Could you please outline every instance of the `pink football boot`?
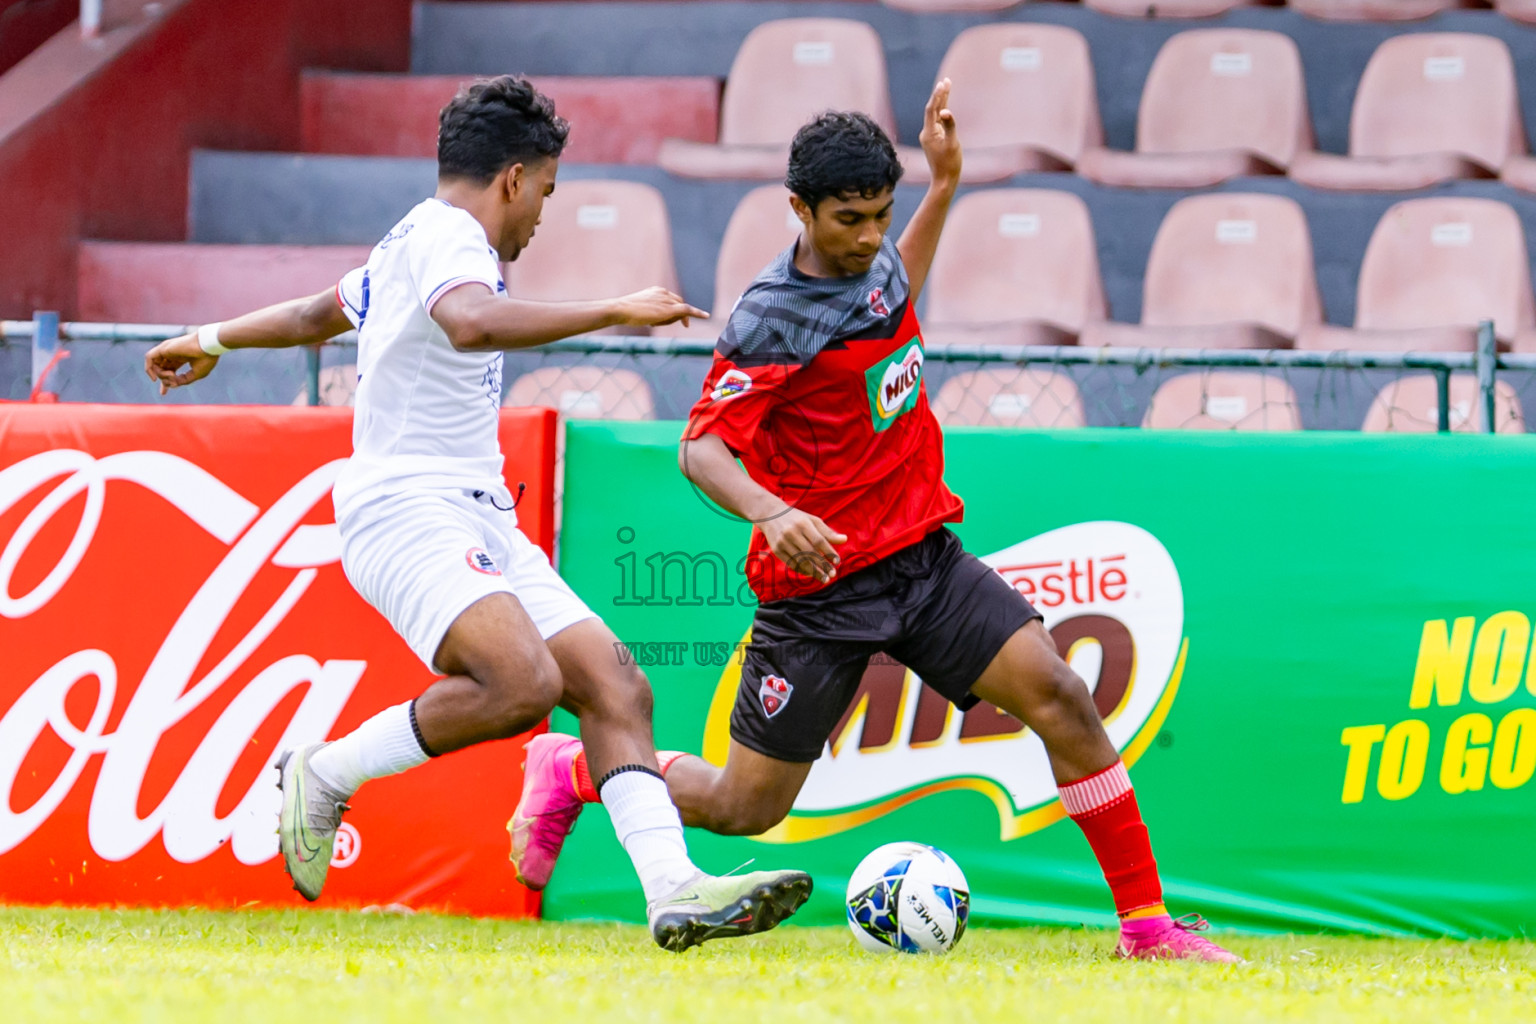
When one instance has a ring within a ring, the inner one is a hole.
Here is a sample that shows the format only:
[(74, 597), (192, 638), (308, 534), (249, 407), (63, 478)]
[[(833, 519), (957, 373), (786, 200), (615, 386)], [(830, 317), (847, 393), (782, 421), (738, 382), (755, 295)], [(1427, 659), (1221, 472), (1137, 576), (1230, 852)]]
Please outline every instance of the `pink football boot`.
[(534, 738), (527, 746), (524, 785), (520, 800), (507, 826), (511, 839), (510, 859), (516, 869), (518, 881), (530, 889), (541, 890), (547, 885), (563, 845), (583, 807), (573, 777), (575, 756), (582, 750), (580, 740), (564, 734), (547, 733)]
[(1208, 929), (1208, 922), (1198, 914), (1189, 914), (1177, 919), (1167, 915), (1138, 919), (1123, 920), (1116, 956), (1127, 959), (1180, 959), (1242, 964), (1243, 959), (1217, 945), (1199, 933)]

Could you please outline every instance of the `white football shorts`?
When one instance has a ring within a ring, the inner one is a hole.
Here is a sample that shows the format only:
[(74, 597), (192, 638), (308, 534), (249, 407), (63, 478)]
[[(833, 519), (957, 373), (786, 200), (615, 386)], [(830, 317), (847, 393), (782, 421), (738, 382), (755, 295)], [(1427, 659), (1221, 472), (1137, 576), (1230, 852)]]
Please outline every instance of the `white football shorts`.
[(506, 488), (494, 491), (436, 490), (411, 491), (371, 501), (338, 517), (344, 572), (357, 592), (381, 613), (429, 668), (442, 673), (434, 658), (451, 624), (471, 605), (493, 593), (509, 593), (520, 602), (545, 640), (571, 625), (595, 615), (554, 570), (545, 554), (518, 529)]

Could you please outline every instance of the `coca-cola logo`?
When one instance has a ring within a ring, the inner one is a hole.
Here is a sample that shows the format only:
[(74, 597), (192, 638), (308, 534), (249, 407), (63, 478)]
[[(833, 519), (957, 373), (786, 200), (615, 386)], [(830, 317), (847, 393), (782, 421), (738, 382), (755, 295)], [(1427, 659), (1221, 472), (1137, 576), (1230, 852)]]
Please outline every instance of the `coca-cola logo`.
[[(127, 860), (159, 836), (172, 859), (193, 864), (227, 843), (240, 863), (256, 865), (277, 855), (274, 827), (279, 799), (270, 771), (262, 771), (230, 812), (218, 814), (217, 805), (239, 757), (278, 705), (301, 687), (303, 694), (275, 749), (317, 742), (329, 733), (368, 665), (361, 660), (318, 660), (302, 652), (277, 656), (264, 665), (248, 665), (271, 635), (293, 611), (322, 568), (339, 560), (340, 542), (335, 525), (302, 523), (328, 495), (343, 460), (332, 461), (308, 473), (265, 510), (186, 458), (159, 451), (130, 451), (97, 458), (84, 451), (59, 449), (36, 454), (0, 470), (0, 516), (35, 501), (0, 549), (0, 619), (23, 622), (60, 597), (87, 555), (109, 505), (109, 483), (130, 483), (155, 494), (227, 548), (172, 624), (140, 679), (123, 679), (112, 653), (83, 642), (32, 680), (0, 716), (0, 854), (13, 849), (29, 838), (70, 795), (92, 758), (102, 758), (88, 813), (88, 839), (95, 854), (108, 861)], [(238, 678), (248, 679), (218, 715), (165, 795), (146, 814), (141, 812), (146, 771), (164, 734)], [(257, 575), (271, 567), (290, 571), (284, 588), (210, 668), (201, 668), (216, 637)], [(35, 746), (49, 733), (65, 743), (69, 757), (27, 807), (14, 807), (19, 772)], [(35, 583), (18, 582), (18, 569), (35, 540), (67, 506), (78, 507), (84, 505), (66, 545)], [(84, 721), (65, 710), (72, 692), (94, 679), (94, 700)], [(132, 692), (110, 729), (121, 693)], [(360, 844), (352, 834), (347, 854), (354, 860)], [(152, 590), (152, 574), (145, 573), (146, 595)]]
[[(788, 819), (759, 839), (784, 842), (806, 841), (857, 827), (931, 794), (965, 789), (987, 795), (998, 812), (1001, 837), (1012, 840), (1063, 818), (1045, 746), (1025, 724), (984, 703), (962, 714), (902, 664), (882, 656), (872, 659), (851, 704), (833, 730), (822, 756), (815, 762)], [(1183, 590), (1169, 551), (1150, 533), (1130, 523), (1103, 521), (1074, 524), (1011, 545), (982, 559), (1034, 603), (1063, 656), (1088, 684), (1108, 735), (1128, 765), (1133, 764), (1157, 735), (1177, 692), (1188, 644), (1183, 637)], [(734, 659), (723, 674), (706, 724), (705, 758), (721, 764), (729, 742), (729, 716), (742, 669)]]

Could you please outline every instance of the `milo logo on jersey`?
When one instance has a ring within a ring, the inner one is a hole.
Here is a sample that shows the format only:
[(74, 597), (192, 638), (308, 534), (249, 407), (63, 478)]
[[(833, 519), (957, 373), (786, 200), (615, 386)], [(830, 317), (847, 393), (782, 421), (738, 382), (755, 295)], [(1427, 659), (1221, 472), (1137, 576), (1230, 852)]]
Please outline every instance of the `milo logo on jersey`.
[[(876, 658), (865, 673), (856, 697), (810, 773), (789, 817), (759, 840), (798, 843), (852, 829), (935, 793), (962, 790), (985, 794), (996, 809), (1002, 838), (1013, 840), (1064, 818), (1044, 746), (1021, 722), (984, 703), (962, 714), (902, 665)], [(1189, 645), (1183, 636), (1183, 595), (1179, 574), (1169, 553), (1153, 534), (1127, 522), (1099, 521), (1063, 527), (999, 550), (983, 559), (1036, 605), (1063, 655), (1088, 684), (1112, 742), (1128, 766), (1134, 764), (1157, 735), (1177, 693)], [(730, 712), (739, 681), (740, 665), (732, 663), (721, 680), (706, 726), (704, 757), (723, 764)]]
[(915, 335), (910, 343), (866, 370), (867, 389), (872, 412), (872, 425), (876, 433), (885, 430), (901, 415), (909, 411), (916, 405), (925, 357), (921, 339)]

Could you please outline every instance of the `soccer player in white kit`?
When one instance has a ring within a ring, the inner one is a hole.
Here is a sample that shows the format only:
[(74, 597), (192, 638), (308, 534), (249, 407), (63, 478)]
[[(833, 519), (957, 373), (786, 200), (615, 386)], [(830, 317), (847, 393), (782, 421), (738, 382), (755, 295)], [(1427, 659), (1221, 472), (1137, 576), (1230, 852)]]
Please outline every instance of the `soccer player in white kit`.
[[(379, 712), (347, 736), (282, 754), (280, 846), (295, 887), (310, 901), (321, 895), (340, 817), (360, 785), (476, 743), (518, 735), (538, 723), (558, 704), (578, 714), (593, 777), (643, 884), (653, 937), (667, 949), (681, 950), (704, 940), (767, 930), (797, 910), (810, 893), (810, 876), (789, 870), (713, 878), (697, 870), (687, 855), (681, 822), (657, 767), (651, 730), (651, 693), (642, 672), (616, 658), (617, 638), (555, 573), (545, 555), (518, 530), (497, 436), (504, 352), (612, 326), (655, 326), (705, 314), (663, 288), (597, 302), (535, 303), (508, 298), (498, 262), (515, 260), (532, 237), (555, 178), (569, 126), (523, 77), (505, 76), (467, 86), (440, 113), (438, 193), (412, 209), (334, 290), (264, 309), (160, 344), (146, 356), (146, 371), (166, 389), (199, 380), (230, 349), (310, 344), (359, 328), (354, 452), (333, 488), (344, 570), (356, 590), (387, 618), (425, 664), (443, 676), (415, 700)], [(514, 845), (531, 864), (555, 837), (537, 833), (551, 822), (514, 820)], [(542, 886), (548, 872), (520, 863), (518, 871)]]

